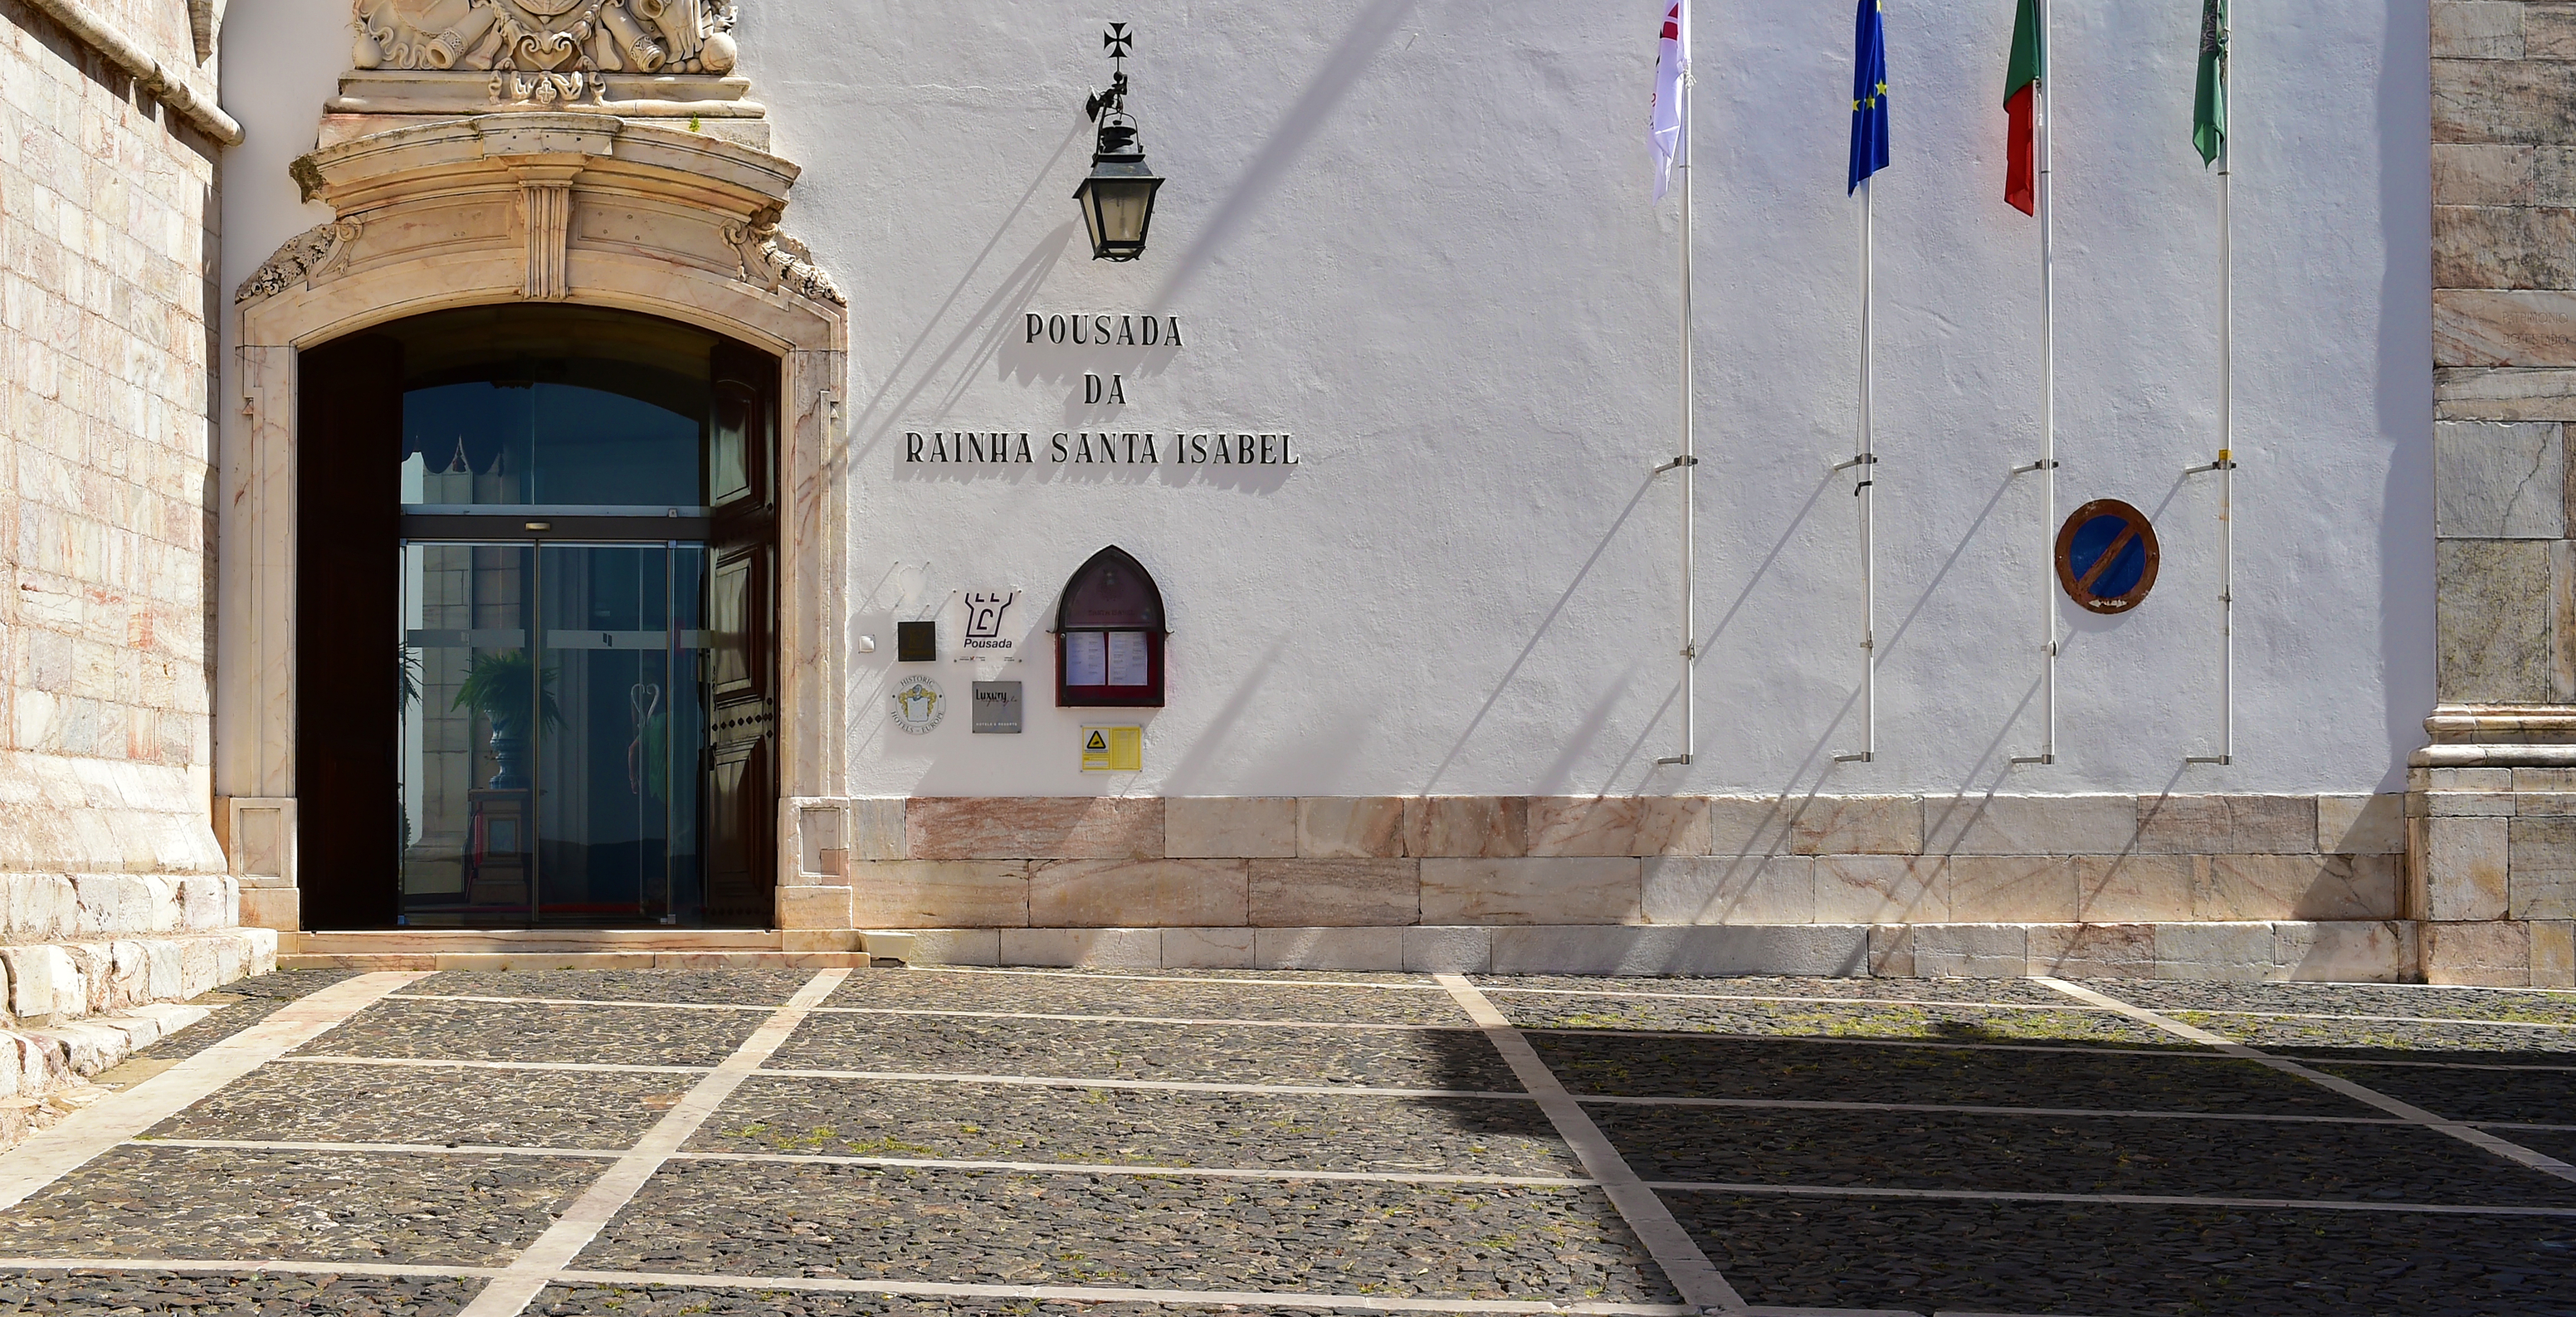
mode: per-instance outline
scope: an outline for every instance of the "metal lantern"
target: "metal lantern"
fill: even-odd
[[[1104,45],[1118,67],[1109,90],[1089,97],[1085,108],[1098,127],[1092,170],[1075,192],[1096,259],[1123,261],[1136,259],[1144,252],[1156,193],[1164,180],[1153,174],[1145,161],[1134,119],[1124,111],[1128,85],[1122,64],[1133,42],[1124,24],[1113,24],[1104,35]]]

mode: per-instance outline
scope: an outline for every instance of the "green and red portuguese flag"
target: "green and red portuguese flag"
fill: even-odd
[[[2192,140],[2207,166],[2222,154],[2227,130],[2227,47],[2229,27],[2225,0],[2204,0],[2204,20],[2201,31]]]
[[[2018,0],[2007,74],[2004,104],[2008,119],[2006,201],[2027,214],[2036,214],[2036,131],[2038,86],[2046,79],[2046,54],[2037,0]]]

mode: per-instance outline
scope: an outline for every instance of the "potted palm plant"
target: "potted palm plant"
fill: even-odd
[[[539,675],[531,653],[523,648],[477,653],[451,707],[469,708],[485,717],[491,724],[490,744],[497,768],[488,786],[493,789],[526,789],[530,784],[525,768],[527,741],[523,728],[533,709],[544,730],[564,723],[552,686],[558,672],[549,668]]]

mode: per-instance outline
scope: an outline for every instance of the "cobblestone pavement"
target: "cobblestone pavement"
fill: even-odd
[[[2576,1293],[2576,993],[2399,987],[2016,981],[1484,978],[1383,975],[916,970],[822,972],[284,973],[227,987],[213,1017],[144,1053],[113,1096],[0,1159],[0,1313],[623,1317],[774,1313],[898,1317],[1189,1317],[1307,1313],[1782,1313],[2569,1317]]]

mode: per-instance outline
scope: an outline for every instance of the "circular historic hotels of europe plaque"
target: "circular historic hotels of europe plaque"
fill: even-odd
[[[918,735],[928,733],[939,725],[945,714],[945,694],[936,681],[924,676],[912,676],[899,683],[891,693],[893,722],[907,733]]]
[[[2146,515],[2124,501],[2105,499],[2085,503],[2065,521],[2056,539],[2055,560],[2059,581],[2070,598],[2090,612],[2115,615],[2132,609],[2144,600],[2157,580],[2160,552],[2156,535]]]

